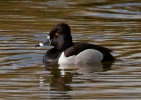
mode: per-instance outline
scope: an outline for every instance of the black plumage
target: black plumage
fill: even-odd
[[[93,49],[99,51],[103,56],[103,60],[102,58],[101,62],[110,61],[112,61],[116,59],[109,53],[113,51],[109,49],[104,47],[93,44],[86,43],[82,42],[73,42],[72,40],[71,31],[69,25],[65,24],[66,23],[62,23],[57,25],[50,31],[49,36],[49,40],[47,41],[50,41],[52,46],[53,46],[55,47],[47,51],[43,58],[43,62],[45,63],[46,62],[48,63],[49,62],[53,63],[58,62],[59,58],[63,51],[65,55],[65,57],[68,57],[79,54],[81,52],[88,49]]]

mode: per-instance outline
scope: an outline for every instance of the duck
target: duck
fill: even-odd
[[[42,42],[35,45],[35,47],[39,47],[49,45],[49,44],[53,46],[54,47],[50,49],[44,54],[43,59],[43,63],[50,63],[67,64],[93,64],[91,63],[101,62],[114,61],[115,59],[111,53],[112,51],[111,49],[101,46],[100,46],[93,44],[82,42],[73,42],[71,34],[71,30],[69,25],[65,23],[60,23],[53,27],[53,28],[49,33],[46,40]]]

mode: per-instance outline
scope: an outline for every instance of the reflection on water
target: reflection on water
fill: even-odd
[[[116,1],[100,0],[91,1],[67,0],[56,1],[40,0],[17,1],[15,0],[1,0],[0,5],[0,75],[0,97],[2,100],[17,99],[23,100],[48,99],[56,98],[65,99],[69,98],[74,99],[100,99],[104,98],[111,99],[115,98],[120,99],[129,99],[141,98],[141,71],[141,50],[140,46],[141,40],[141,27],[140,29],[141,23],[141,2],[138,0],[131,1],[123,0]],[[110,63],[97,63],[90,65],[60,65],[56,64],[42,65],[42,57],[47,50],[51,48],[51,45],[43,48],[35,48],[34,46],[46,38],[47,34],[52,28],[55,25],[62,22],[65,22],[71,26],[73,39],[74,41],[78,41],[92,43],[99,45],[104,46],[113,50],[113,54],[117,59],[117,61]]]
[[[57,91],[62,91],[62,92],[61,93],[59,96],[59,97],[61,96],[63,98],[71,98],[71,95],[69,93],[63,92],[63,91],[72,91],[74,90],[72,85],[74,85],[74,87],[81,86],[81,85],[87,87],[87,84],[83,84],[83,83],[88,82],[92,82],[96,83],[95,82],[96,77],[100,75],[100,73],[97,73],[108,69],[110,69],[111,63],[104,64],[100,63],[95,63],[97,64],[83,65],[65,65],[67,64],[59,65],[55,64],[45,65],[44,67],[46,71],[50,71],[50,74],[45,77],[47,78],[42,77],[42,79],[40,75],[41,80],[40,80],[42,85],[44,83],[49,83],[49,89],[47,90],[51,91],[55,91],[59,94]],[[51,98],[57,98],[58,96],[58,95],[56,97],[54,96]],[[83,94],[83,91],[80,91],[80,93],[82,92]],[[44,79],[46,80],[43,80]],[[63,96],[62,94],[63,93]]]

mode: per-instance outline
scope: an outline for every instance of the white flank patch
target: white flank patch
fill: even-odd
[[[103,57],[102,53],[96,50],[92,49],[89,49],[85,50],[81,52],[77,55],[74,55],[69,57],[65,57],[64,53],[63,51],[58,61],[59,64],[86,64],[90,63],[101,62],[101,61],[103,58]]]
[[[39,43],[40,46],[44,46],[43,43]]]

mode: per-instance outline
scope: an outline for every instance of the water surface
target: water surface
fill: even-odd
[[[114,1],[104,0],[87,1],[71,0],[62,0],[58,1],[46,0],[30,0],[26,1],[10,0],[1,0],[0,3],[0,96],[1,100],[18,99],[22,100],[49,99],[59,98],[62,99],[100,99],[104,98],[109,99],[141,99],[141,50],[140,46],[141,40],[141,4],[140,0],[129,0],[131,1],[123,0]],[[42,65],[42,57],[46,51],[53,47],[49,46],[38,48],[33,47],[38,43],[44,40],[51,29],[55,25],[63,22],[69,24],[71,28],[72,32],[73,40],[78,41],[96,44],[112,49],[115,52],[111,53],[117,58],[117,61],[110,63],[98,63],[90,65],[82,65],[84,66],[76,65],[60,65],[56,64],[48,65]]]

